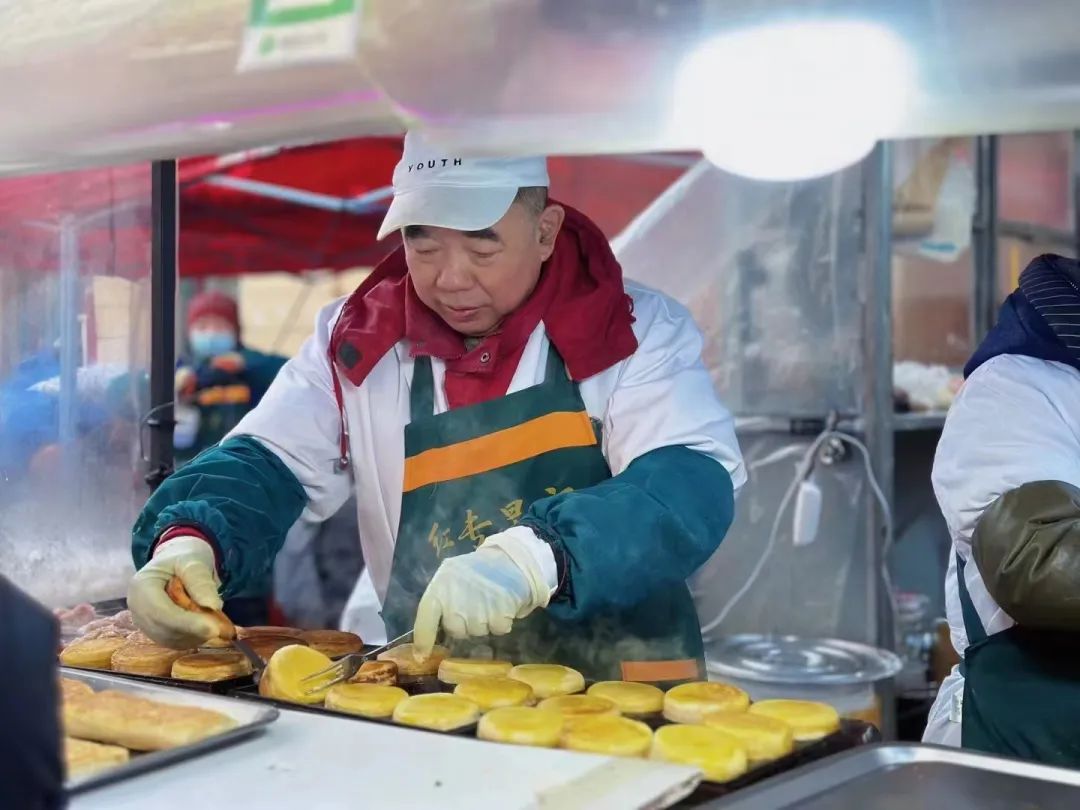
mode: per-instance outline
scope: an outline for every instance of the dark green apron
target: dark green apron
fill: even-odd
[[[965,562],[957,556],[958,591],[968,643],[960,669],[964,677],[961,738],[963,748],[1072,768],[1080,766],[1080,634],[1025,628],[1018,625],[988,636],[971,600],[964,577]]]
[[[412,629],[419,600],[443,559],[474,550],[485,538],[516,525],[536,500],[597,484],[612,477],[599,444],[599,426],[589,418],[575,382],[571,381],[555,348],[550,349],[544,383],[497,399],[435,415],[433,379],[429,357],[416,358],[410,395],[411,421],[405,428],[405,475],[401,514],[389,583],[382,614],[390,639]],[[640,600],[628,610],[603,612],[584,622],[560,621],[543,609],[515,622],[510,635],[449,643],[456,656],[491,654],[516,663],[535,662],[559,663],[581,670],[587,678],[666,681],[700,678],[704,671],[702,638],[690,592],[685,585],[640,595]]]

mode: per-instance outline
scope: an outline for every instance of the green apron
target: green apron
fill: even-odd
[[[390,639],[412,628],[419,599],[444,558],[473,551],[485,538],[516,525],[536,500],[597,484],[611,477],[598,437],[599,425],[590,420],[575,382],[571,381],[555,348],[550,349],[544,383],[493,400],[435,415],[433,379],[429,357],[416,358],[410,396],[411,420],[405,429],[405,470],[401,516],[382,616]],[[559,663],[581,670],[588,679],[617,679],[665,682],[703,677],[704,668],[702,640],[696,612],[687,586],[640,594],[640,600],[628,610],[603,612],[581,622],[559,620],[542,608],[515,623],[510,635],[448,643],[456,656],[491,655],[517,663],[534,662]]]
[[[965,562],[957,556],[958,589],[968,644],[960,670],[964,677],[961,738],[963,748],[1073,768],[1080,766],[1080,634],[1025,628],[1018,625],[988,636],[976,611],[964,579]]]

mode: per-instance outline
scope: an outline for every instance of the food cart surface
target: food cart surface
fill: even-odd
[[[265,733],[240,745],[75,796],[70,803],[71,810],[142,810],[173,805],[179,796],[189,797],[203,810],[242,806],[268,808],[319,808],[356,807],[358,802],[396,808],[468,807],[472,810],[524,808],[597,808],[617,810],[668,807],[691,791],[699,779],[696,769],[633,759],[618,759],[561,751],[493,744],[460,737],[287,711]]]

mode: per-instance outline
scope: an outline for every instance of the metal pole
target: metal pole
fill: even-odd
[[[973,220],[973,251],[974,257],[972,303],[972,333],[973,345],[978,345],[993,326],[998,306],[998,216],[997,212],[998,148],[998,138],[995,134],[975,138],[976,204]]]
[[[1073,223],[1073,256],[1080,259],[1080,130],[1074,130],[1073,135],[1072,164]]]
[[[177,284],[178,212],[177,165],[175,161],[157,161],[152,164],[151,187],[152,242],[151,263],[151,329],[150,410],[146,419],[149,436],[148,469],[145,480],[153,490],[172,473],[174,464],[173,435],[174,428],[175,330]]]
[[[66,218],[60,223],[59,236],[59,318],[59,348],[58,439],[62,453],[66,456],[71,452],[76,434],[78,392],[77,387],[77,372],[81,356],[81,331],[79,321],[80,308],[79,291],[79,229],[73,218]],[[65,469],[71,465],[64,464]]]
[[[864,268],[862,290],[863,374],[864,378],[863,397],[865,440],[871,456],[871,465],[891,510],[894,502],[893,491],[894,439],[893,431],[892,256],[893,153],[891,143],[879,144],[864,163],[863,217],[864,239]],[[892,541],[875,499],[867,485],[864,497],[867,512],[868,564],[867,580],[868,632],[879,646],[893,650],[895,634],[892,595],[888,592],[882,572],[888,564],[888,549]],[[889,685],[878,694],[883,704],[883,733],[888,739],[895,736],[895,699]]]

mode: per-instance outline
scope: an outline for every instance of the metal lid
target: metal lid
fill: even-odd
[[[795,636],[769,636],[754,634],[741,634],[724,638],[708,657],[708,671],[717,675],[765,683],[841,685],[870,683],[893,677],[902,669],[902,661],[894,653],[863,644],[833,639],[806,638]]]

